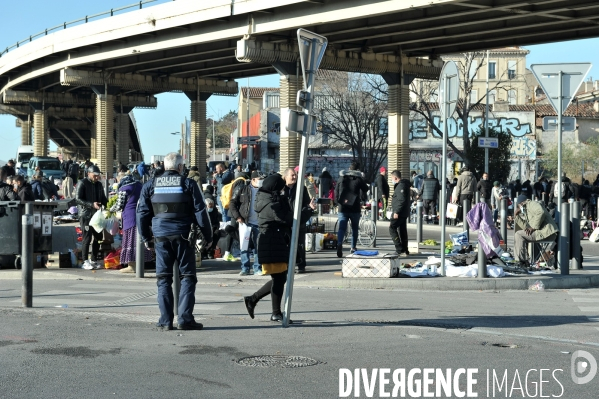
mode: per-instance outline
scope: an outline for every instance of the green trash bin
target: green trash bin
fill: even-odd
[[[18,261],[21,254],[21,243],[22,232],[21,217],[25,211],[25,203],[16,201],[0,201],[0,256],[5,255],[15,255],[17,258],[15,266],[19,267],[20,263]],[[51,202],[47,202],[37,201],[33,203],[34,228],[33,233],[33,251],[36,253],[52,253],[52,239],[54,210],[58,204]]]

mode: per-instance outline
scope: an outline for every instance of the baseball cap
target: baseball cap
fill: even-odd
[[[88,173],[92,173],[96,175],[100,175],[101,174],[100,169],[95,165],[93,165],[88,168]]]
[[[251,179],[259,178],[260,179],[264,179],[264,177],[261,173],[257,171],[253,171],[251,174]]]
[[[499,181],[496,181],[492,184],[496,187],[500,186],[500,185]]]
[[[517,203],[521,203],[527,200],[528,200],[527,196],[523,194],[522,194],[517,197]]]
[[[386,172],[386,168],[384,166],[380,168],[380,173],[385,172]]]

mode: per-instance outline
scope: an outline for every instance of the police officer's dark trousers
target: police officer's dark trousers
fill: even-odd
[[[173,280],[173,268],[176,261],[179,263],[179,272],[181,283],[178,306],[178,324],[188,324],[194,321],[193,312],[195,300],[195,290],[197,282],[194,248],[184,239],[180,236],[172,236],[168,237],[155,237],[156,264],[156,269],[158,292],[158,302],[161,316],[159,320],[159,324],[165,326],[172,326],[174,317],[172,284]]]

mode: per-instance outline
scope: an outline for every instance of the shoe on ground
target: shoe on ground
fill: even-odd
[[[306,272],[305,268],[301,268],[303,269],[298,269],[296,270],[296,274],[305,274]]]
[[[399,257],[404,257],[404,258],[409,256],[409,252],[407,251],[401,251],[403,252],[398,252]]]
[[[101,263],[94,261],[90,262],[92,263],[94,269],[97,270],[103,268],[103,265]]]
[[[94,266],[90,260],[86,260],[83,264],[82,267],[83,269],[88,270],[93,270],[94,268]]]
[[[342,258],[343,256],[343,250],[342,245],[338,245],[337,248],[337,256],[338,258]]]
[[[127,267],[120,270],[121,273],[135,273],[136,271],[135,269],[130,266],[127,266]]]
[[[280,314],[273,314],[270,319],[271,321],[276,322],[282,323],[283,319],[283,315],[279,313]],[[289,324],[293,324],[293,321],[291,320],[289,320]]]
[[[178,327],[179,330],[202,330],[203,328],[203,324],[195,321],[191,321],[193,322],[183,324],[179,324]]]
[[[156,327],[157,328],[164,331],[171,330],[173,330],[173,326],[171,325],[163,325],[157,322]]]
[[[463,222],[459,222],[454,226],[459,227],[463,226]]]
[[[238,274],[241,276],[245,276],[250,275],[249,271],[245,271],[243,270]]]
[[[253,274],[255,276],[262,276],[263,274],[264,273],[260,270],[261,271],[254,271]]]
[[[352,248],[351,250],[350,248],[350,254],[352,254],[356,252],[358,250],[356,248]]]
[[[245,306],[248,313],[252,320],[253,318],[254,320],[254,312],[256,305],[256,303],[254,303],[251,296],[248,296],[244,297]]]

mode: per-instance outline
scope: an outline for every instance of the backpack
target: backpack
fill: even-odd
[[[74,177],[72,176],[78,177],[79,173],[79,166],[77,163],[73,163],[69,166],[68,171],[68,173],[67,174],[72,177]]]
[[[245,183],[246,179],[242,177],[235,178],[232,182],[227,184],[222,187],[220,198],[221,204],[222,205],[224,209],[229,209],[229,205],[233,192],[233,188],[236,182],[241,180]]]
[[[569,186],[570,185],[566,182],[562,182],[561,184],[562,198],[569,198],[568,192]],[[558,195],[558,188],[557,181],[554,185],[554,197],[557,197]]]

